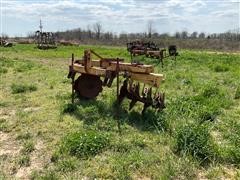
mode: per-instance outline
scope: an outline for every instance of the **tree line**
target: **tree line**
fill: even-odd
[[[96,40],[123,40],[144,39],[148,38],[155,39],[164,39],[168,38],[181,39],[217,39],[231,41],[240,41],[240,31],[239,29],[231,30],[228,31],[223,33],[211,33],[199,32],[195,31],[191,33],[187,31],[179,31],[173,34],[165,33],[159,33],[153,30],[153,27],[151,22],[149,22],[147,26],[147,30],[146,32],[138,33],[122,33],[118,34],[111,32],[108,31],[104,31],[102,24],[98,23],[96,23],[91,26],[87,26],[87,28],[86,29],[80,28],[64,31],[59,32],[55,32],[55,35],[57,39],[62,40],[67,40],[65,41],[73,40],[82,41],[91,39]]]

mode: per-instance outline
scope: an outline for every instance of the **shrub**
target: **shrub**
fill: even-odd
[[[215,151],[214,147],[214,143],[210,135],[209,128],[206,124],[204,124],[198,125],[190,124],[186,126],[181,128],[177,133],[177,135],[176,140],[177,138],[176,146],[176,150],[182,154],[192,155],[195,158],[201,161],[201,162],[205,162],[211,160],[213,160],[216,154]]]
[[[24,93],[28,91],[30,92],[38,90],[36,89],[38,88],[34,85],[30,85],[18,84],[12,84],[11,89],[12,89],[12,93],[15,94],[20,93]]]
[[[60,147],[60,152],[66,152],[71,155],[75,156],[79,158],[86,158],[97,155],[99,153],[109,144],[109,140],[107,136],[94,131],[89,131],[85,132],[75,132],[70,134],[64,138],[61,146]]]

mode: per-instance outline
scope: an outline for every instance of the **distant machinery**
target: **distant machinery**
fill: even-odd
[[[55,40],[55,37],[53,33],[51,32],[43,32],[42,29],[43,28],[41,20],[40,21],[40,27],[39,25],[40,30],[36,31],[35,34],[35,41],[37,45],[37,48],[42,49],[50,49],[57,48]]]
[[[12,47],[13,45],[14,44],[7,41],[2,37],[0,37],[0,46],[5,47]]]
[[[168,51],[164,48],[165,49],[161,49],[153,42],[145,42],[137,40],[138,41],[134,41],[127,43],[127,49],[130,53],[131,55],[131,59],[133,62],[133,56],[145,55],[147,57],[154,58],[159,60],[159,62],[161,62],[163,68],[163,59],[168,58],[166,57],[171,57],[175,60],[176,60],[176,56],[180,55],[178,54],[176,45],[171,45],[168,47]]]

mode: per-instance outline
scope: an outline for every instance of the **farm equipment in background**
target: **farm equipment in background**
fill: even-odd
[[[134,42],[127,43],[127,49],[130,53],[131,55],[131,59],[133,62],[133,56],[145,55],[147,57],[158,59],[159,59],[159,62],[161,62],[163,68],[163,59],[168,57],[172,57],[175,61],[176,60],[176,56],[178,56],[177,47],[174,45],[170,45],[168,48],[168,55],[166,49],[160,49],[155,43],[151,42],[143,43],[145,42],[137,41],[132,41]]]
[[[154,68],[152,65],[148,65],[133,63],[125,63],[123,59],[115,58],[104,58],[92,50],[85,50],[83,58],[79,60],[74,60],[74,55],[72,55],[72,62],[69,67],[69,71],[68,78],[72,78],[72,102],[74,102],[74,95],[75,91],[79,96],[89,99],[92,99],[98,96],[99,93],[103,90],[103,86],[111,87],[114,79],[117,78],[117,94],[118,104],[121,104],[125,97],[131,100],[129,110],[131,110],[136,103],[140,102],[144,104],[144,109],[143,107],[142,113],[144,113],[148,107],[152,107],[158,110],[161,110],[165,108],[164,101],[164,94],[157,91],[163,78],[163,75],[154,73]],[[119,76],[123,76],[124,80],[119,92]],[[92,54],[99,58],[99,60],[92,60]],[[145,83],[141,91],[140,83]],[[75,81],[75,77],[78,72],[80,75]],[[156,92],[154,94],[152,87],[156,88]],[[103,82],[101,79],[102,76]]]
[[[53,33],[51,32],[43,32],[42,29],[42,27],[43,29],[42,24],[40,19],[40,30],[36,31],[35,34],[35,41],[37,45],[37,48],[40,49],[53,49],[57,48],[55,40],[55,37]]]
[[[0,46],[5,47],[12,47],[13,45],[13,43],[11,43],[5,40],[4,38],[0,37]]]
[[[131,41],[133,42],[127,43],[127,49],[133,56],[140,55],[144,55],[147,50],[152,51],[158,51],[159,49],[157,45],[155,43],[151,42],[135,41]]]

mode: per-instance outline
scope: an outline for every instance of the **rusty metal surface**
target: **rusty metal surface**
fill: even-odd
[[[129,110],[131,110],[137,102],[140,102],[144,104],[143,111],[142,109],[142,113],[143,115],[147,108],[151,106],[159,111],[163,110],[165,107],[164,99],[165,100],[164,94],[162,94],[159,92],[154,94],[154,97],[152,94],[152,88],[147,88],[144,86],[142,90],[142,93],[140,94],[140,83],[134,84],[133,83],[128,81],[128,79],[125,79],[122,86],[120,90],[119,99],[119,104],[121,104],[124,99],[125,98],[129,98],[127,99],[131,100],[129,107]]]
[[[163,68],[163,59],[170,57],[171,57],[175,60],[176,60],[176,56],[180,55],[178,54],[176,45],[171,45],[168,47],[168,51],[167,50],[165,49],[160,49],[156,44],[152,42],[134,41],[132,42],[127,43],[127,49],[130,53],[131,57],[131,62],[135,62],[136,60],[137,59],[133,60],[133,57],[137,56],[144,55],[149,58],[154,58],[159,60],[159,63],[161,63]],[[167,51],[168,53],[167,55]]]
[[[75,82],[74,85],[74,89],[78,94],[78,95],[82,97],[91,99],[97,97],[98,95],[102,90],[102,82],[100,78],[100,77],[92,75],[86,74],[81,74]]]

